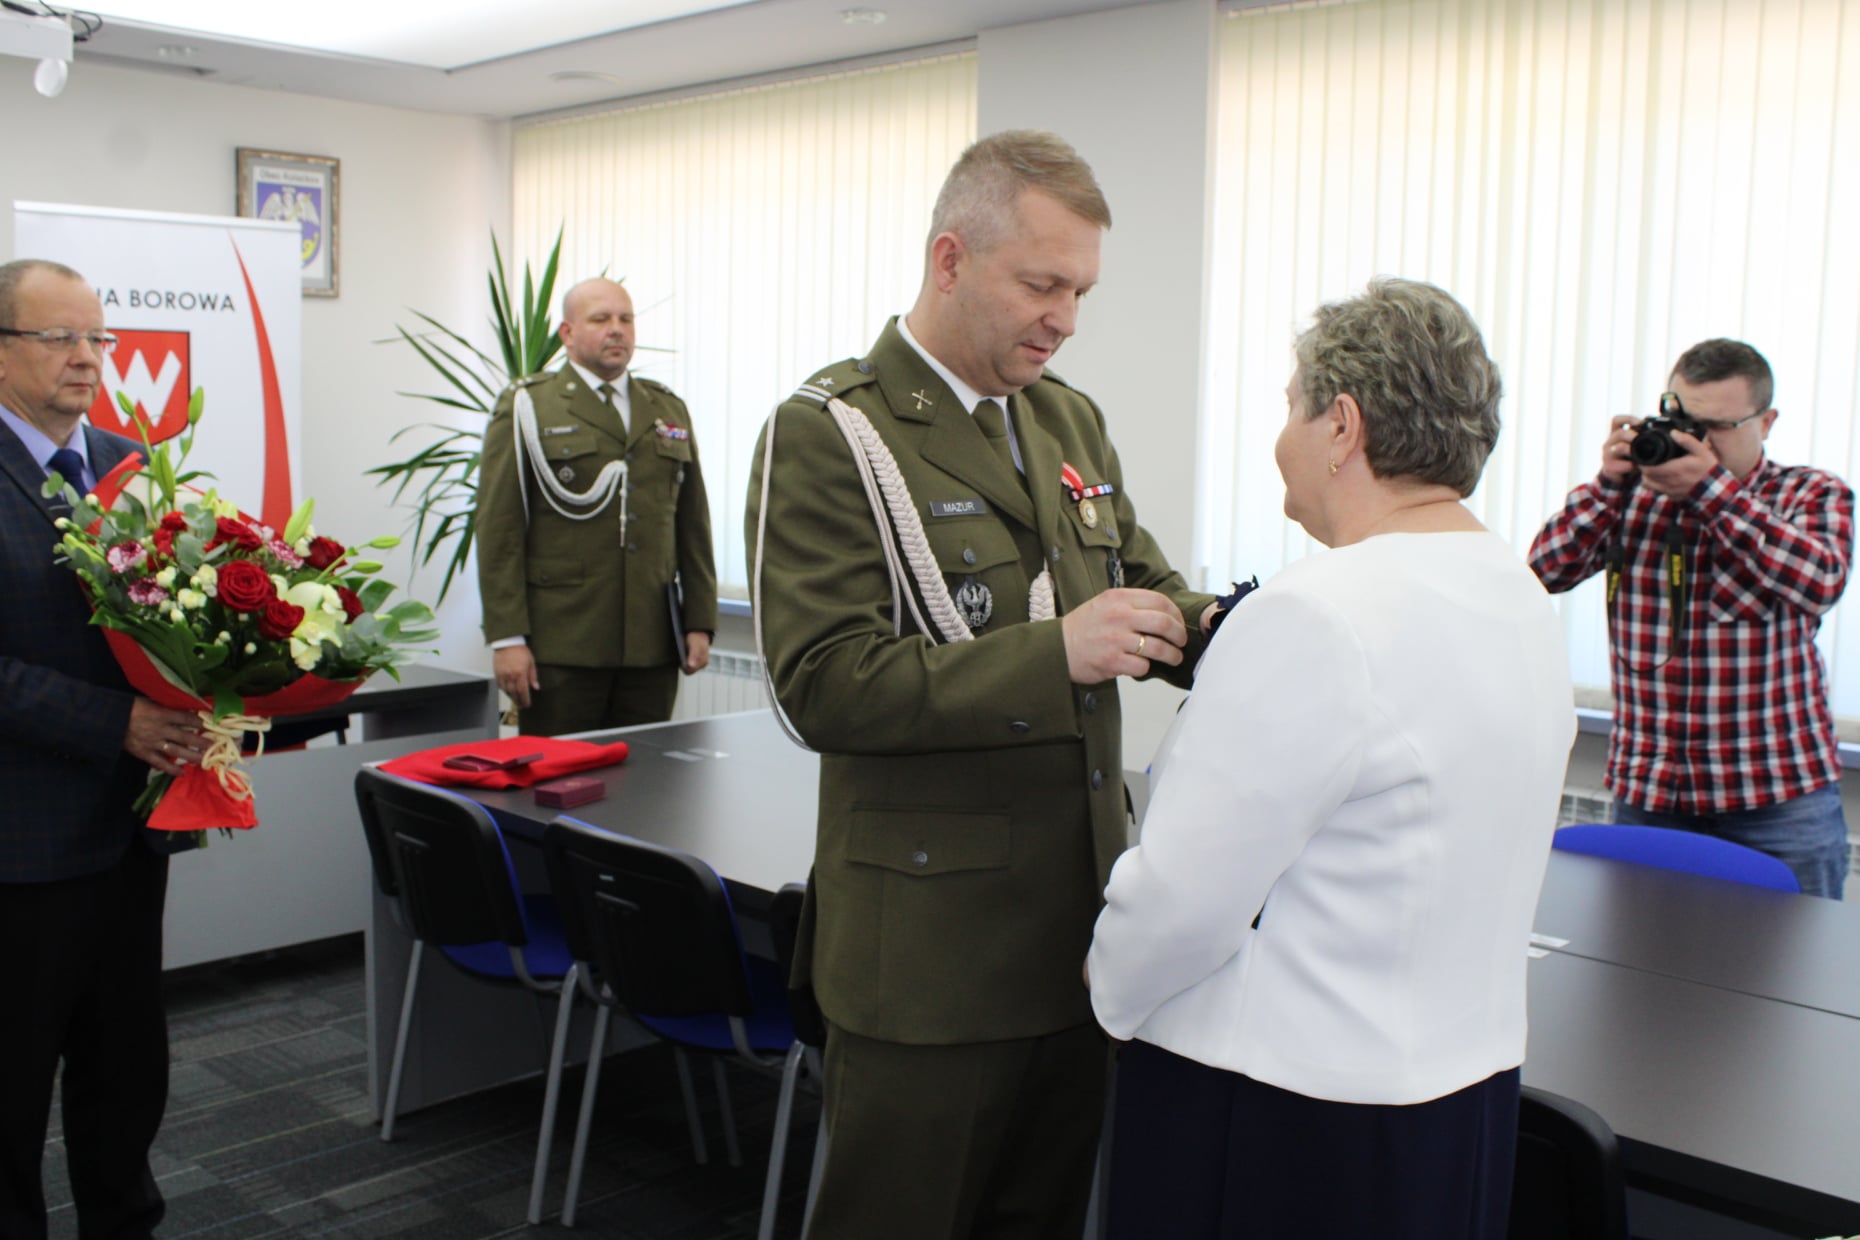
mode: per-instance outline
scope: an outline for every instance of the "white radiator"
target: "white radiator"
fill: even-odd
[[[1557,827],[1578,824],[1591,824],[1608,823],[1612,821],[1613,803],[1612,795],[1606,788],[1594,789],[1566,786],[1563,791]]]
[[[673,720],[679,721],[766,708],[768,700],[764,687],[761,661],[755,654],[713,650],[705,671],[681,679]]]

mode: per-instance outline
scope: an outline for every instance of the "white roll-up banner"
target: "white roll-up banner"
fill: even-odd
[[[136,440],[139,432],[119,404],[118,393],[126,394],[156,443],[184,432],[190,393],[197,387],[204,390],[204,410],[187,467],[207,471],[222,496],[281,531],[297,500],[301,375],[301,229],[296,223],[15,201],[15,256],[58,261],[78,271],[94,286],[102,303],[106,324],[120,342],[104,360],[104,383],[89,416],[94,425]]]

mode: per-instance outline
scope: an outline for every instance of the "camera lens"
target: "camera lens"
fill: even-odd
[[[1649,422],[1640,429],[1630,444],[1630,455],[1636,464],[1643,467],[1662,464],[1681,454],[1680,448],[1673,440],[1665,427],[1657,424],[1660,420],[1656,419]]]

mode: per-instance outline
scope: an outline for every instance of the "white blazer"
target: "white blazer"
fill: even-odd
[[[1527,944],[1556,819],[1576,719],[1563,635],[1546,593],[1514,551],[1488,532],[1382,535],[1296,562],[1238,605],[1201,661],[1194,690],[1160,748],[1142,840],[1115,864],[1089,956],[1093,1006],[1105,1030],[1317,1099],[1405,1105],[1435,1099],[1523,1062]]]

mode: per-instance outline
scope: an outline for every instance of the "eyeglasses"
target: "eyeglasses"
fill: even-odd
[[[1710,431],[1729,431],[1734,430],[1764,415],[1768,410],[1764,409],[1734,420],[1709,419],[1695,416],[1693,419]]]
[[[0,328],[0,335],[36,340],[58,351],[68,352],[76,348],[80,341],[88,343],[101,354],[111,354],[119,341],[115,335],[101,331],[84,333],[64,328],[57,328],[33,331],[10,328]]]

